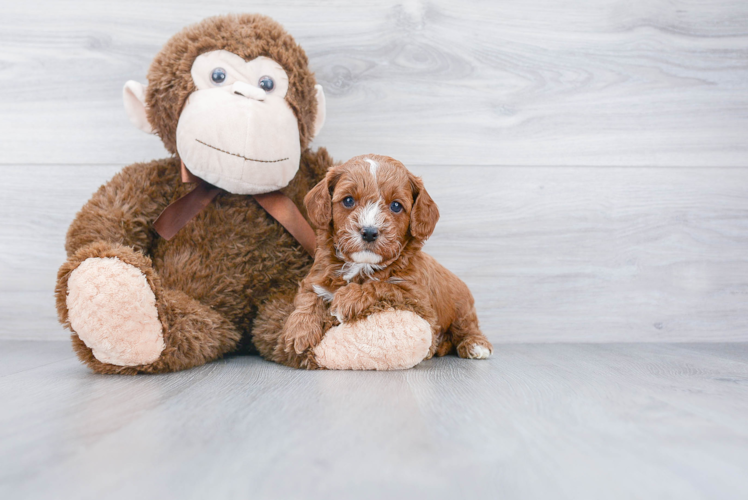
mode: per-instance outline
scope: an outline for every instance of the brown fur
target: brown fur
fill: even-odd
[[[163,209],[195,186],[181,183],[179,157],[128,166],[98,190],[78,214],[68,230],[66,245],[68,259],[59,270],[56,291],[57,310],[61,323],[72,332],[66,305],[68,277],[86,259],[92,257],[115,257],[141,270],[153,291],[166,346],[159,359],[151,364],[131,368],[101,363],[73,331],[73,346],[80,359],[96,372],[128,374],[176,371],[206,363],[236,349],[240,339],[250,337],[254,324],[273,325],[285,321],[295,289],[309,270],[312,260],[286,230],[250,197],[223,192],[169,241],[159,238],[152,225]],[[316,111],[314,78],[308,67],[306,55],[279,24],[261,15],[239,15],[210,18],[184,30],[167,43],[150,68],[147,94],[148,118],[169,151],[176,154],[175,132],[179,115],[188,95],[195,90],[189,71],[198,54],[222,48],[250,60],[262,54],[279,62],[289,75],[290,85],[286,98],[298,118],[302,152],[299,171],[284,191],[303,210],[303,196],[324,176],[332,161],[324,148],[314,152],[307,150]]]
[[[460,357],[470,357],[469,349],[476,344],[492,350],[491,344],[480,331],[473,298],[466,284],[420,249],[432,233],[439,217],[438,209],[424,187],[421,179],[408,172],[402,163],[386,156],[366,155],[357,157],[329,171],[324,179],[306,197],[305,202],[310,219],[317,228],[317,250],[310,274],[304,279],[294,300],[294,308],[275,343],[271,358],[279,362],[293,366],[316,367],[311,351],[321,340],[326,330],[336,323],[331,311],[342,321],[351,322],[379,311],[394,308],[415,311],[432,325],[433,342],[430,354],[442,356],[455,350]],[[382,209],[383,222],[376,242],[366,243],[358,235],[361,229],[357,221],[358,211],[368,203],[380,203],[385,209],[395,200],[404,207],[400,213]],[[342,276],[352,263],[352,253],[369,250],[382,257],[379,267],[368,273],[359,273],[348,281]],[[332,303],[326,303],[315,290],[315,285],[335,294]],[[379,163],[375,178],[371,173],[366,157]],[[349,196],[354,197],[356,205],[347,209],[341,201]],[[273,343],[270,339],[264,339],[263,351],[268,352]]]
[[[136,367],[115,366],[99,362],[73,331],[73,346],[80,358],[96,372],[128,374],[176,371],[204,364],[236,349],[239,339],[251,336],[255,320],[264,324],[286,320],[287,311],[262,307],[266,303],[291,303],[294,291],[310,268],[311,259],[287,231],[261,208],[251,196],[223,193],[169,241],[159,238],[151,224],[167,205],[188,191],[192,186],[181,184],[178,158],[128,166],[99,190],[77,215],[68,232],[66,247],[69,259],[59,270],[56,294],[58,315],[62,324],[72,331],[67,315],[66,301],[68,277],[88,257],[114,257],[141,269],[155,294],[160,319],[164,327],[165,350],[159,360],[149,365]],[[313,183],[322,177],[333,161],[322,147],[316,152],[306,151],[302,156],[300,171],[284,191],[303,209],[302,199]],[[262,318],[260,310],[271,314],[281,314],[280,318]]]

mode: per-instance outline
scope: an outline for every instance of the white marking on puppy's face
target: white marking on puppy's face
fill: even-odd
[[[354,252],[351,256],[352,260],[356,263],[363,264],[377,264],[382,261],[382,257],[374,252],[368,251],[360,251],[358,252]]]
[[[372,274],[394,262],[406,244],[413,197],[412,187],[405,167],[393,160],[372,155],[356,157],[341,167],[331,198],[333,221],[333,242],[337,257],[345,263],[337,272],[350,281],[355,277],[372,279]],[[396,210],[391,209],[395,201],[399,204]]]
[[[331,302],[334,298],[335,294],[320,285],[314,284],[313,289],[316,294],[326,302]]]
[[[379,166],[379,164],[375,161],[371,159],[365,157],[365,161],[369,163],[369,170],[375,181],[377,180],[377,170]]]
[[[373,227],[380,229],[384,224],[385,220],[384,215],[381,211],[379,202],[381,199],[376,202],[370,202],[365,205],[364,208],[359,211],[357,215],[358,228]]]

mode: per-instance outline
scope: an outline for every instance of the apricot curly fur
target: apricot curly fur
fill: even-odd
[[[389,157],[374,155],[362,155],[330,169],[324,179],[310,191],[305,200],[310,219],[317,228],[317,247],[314,263],[309,274],[300,285],[291,313],[287,302],[283,306],[288,318],[279,332],[277,320],[271,329],[277,336],[271,359],[289,366],[315,368],[315,362],[311,354],[332,324],[333,316],[345,323],[352,323],[378,312],[396,309],[415,312],[431,325],[432,343],[428,357],[456,352],[460,357],[473,357],[470,351],[476,344],[492,351],[492,346],[481,332],[472,294],[465,283],[421,249],[434,230],[439,217],[438,208],[424,187],[422,180],[409,172],[402,163]],[[379,236],[374,241],[366,242],[360,237],[359,214],[371,202],[380,206]],[[373,252],[382,259],[377,267],[345,278],[345,268],[353,263],[350,256],[361,251]],[[393,200],[402,204],[402,211],[395,213],[388,209]],[[271,338],[263,338],[263,350],[268,352],[273,343]],[[349,196],[356,204],[346,208],[341,201]],[[372,173],[369,160],[377,164],[376,175]],[[320,295],[318,289],[334,297],[330,300]]]

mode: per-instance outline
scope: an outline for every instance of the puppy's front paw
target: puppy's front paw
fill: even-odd
[[[365,294],[362,285],[351,283],[340,289],[336,293],[330,307],[330,313],[334,316],[342,323],[348,322],[358,318],[364,311],[372,305],[373,301]]]
[[[288,319],[284,328],[283,334],[283,343],[285,347],[285,351],[289,353],[294,352],[297,354],[301,354],[317,345],[322,337],[322,333],[321,329],[317,323],[315,317],[307,315],[294,313]]]
[[[470,359],[487,359],[492,353],[492,345],[485,339],[466,339],[457,347],[458,357]]]

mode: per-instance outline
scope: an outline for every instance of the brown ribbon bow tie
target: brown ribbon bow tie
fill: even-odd
[[[216,187],[193,175],[182,162],[181,167],[182,183],[197,183],[194,189],[167,206],[154,222],[154,227],[159,235],[164,239],[169,240],[192,219],[208,205],[223,189]],[[258,204],[286,229],[302,246],[310,255],[314,255],[316,242],[315,233],[292,200],[280,191],[274,191],[269,193],[253,195]]]

